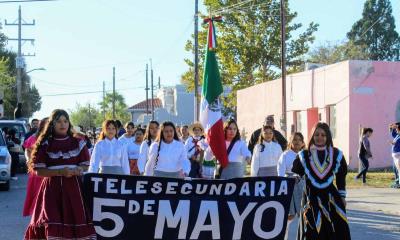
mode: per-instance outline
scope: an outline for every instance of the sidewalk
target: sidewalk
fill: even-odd
[[[364,187],[366,188],[352,189],[348,189],[347,196],[347,209],[368,211],[373,212],[379,212],[383,213],[396,215],[400,216],[400,189],[384,188],[372,188]]]

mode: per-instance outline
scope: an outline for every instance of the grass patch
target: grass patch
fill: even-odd
[[[367,183],[366,186],[369,187],[388,188],[394,181],[394,173],[392,172],[368,172],[367,175],[367,180],[366,178]],[[354,178],[358,173],[354,172],[350,172],[347,174],[346,181],[346,187],[349,188],[359,188],[364,187],[362,183],[362,178],[357,181],[354,180]]]

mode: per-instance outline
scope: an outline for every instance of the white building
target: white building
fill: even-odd
[[[186,124],[191,124],[194,119],[194,92],[187,92],[184,85],[177,85],[170,87],[164,87],[160,88],[156,94],[157,98],[153,99],[154,109],[154,119],[160,122],[171,121],[179,125]],[[128,108],[128,112],[130,112],[132,117],[132,121],[136,124],[146,124],[152,119],[151,112],[151,98],[148,102],[149,113],[148,111],[146,115],[147,106],[146,105],[146,100],[136,104]]]

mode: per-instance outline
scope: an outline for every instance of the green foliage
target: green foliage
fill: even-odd
[[[94,106],[89,104],[83,105],[77,103],[75,109],[69,111],[71,112],[70,116],[72,124],[75,126],[79,125],[86,129],[90,129],[94,127],[98,127],[101,126],[102,118],[103,117],[100,113],[98,109],[94,108]]]
[[[367,0],[364,5],[364,8],[362,18],[353,25],[351,31],[347,33],[347,37],[357,45],[363,46],[363,50],[370,60],[386,60],[388,61],[399,60],[400,40],[399,34],[395,31],[395,21],[392,12],[392,8],[390,0]]]
[[[127,111],[127,106],[125,102],[125,100],[123,96],[117,92],[116,91],[115,98],[115,111],[116,119],[120,120],[123,124],[129,121],[130,121],[130,115]],[[112,93],[107,93],[104,100],[99,103],[100,110],[101,112],[104,106],[105,109],[106,120],[107,119],[113,119],[112,105],[113,95]]]
[[[15,65],[16,53],[4,49],[6,42],[6,36],[0,32],[0,87],[4,92],[4,99],[3,97],[4,105],[4,116],[7,118],[12,119],[13,117],[14,110],[17,104],[16,75],[17,71]],[[22,116],[28,118],[32,116],[34,112],[40,110],[41,106],[41,98],[39,94],[38,90],[35,86],[30,84],[31,81],[29,75],[27,75],[25,71],[23,71],[21,81],[21,97],[23,105],[22,110]]]
[[[222,81],[224,86],[232,90],[230,94],[222,99],[225,107],[230,114],[236,110],[236,91],[259,83],[275,79],[280,76],[281,59],[280,16],[280,1],[276,0],[255,0],[250,3],[244,4],[230,12],[223,12],[223,22],[216,23],[217,43],[217,53]],[[311,22],[307,29],[296,38],[292,36],[293,32],[298,31],[303,25],[292,22],[298,14],[290,11],[288,5],[286,5],[286,21],[287,65],[289,72],[298,71],[303,64],[304,54],[309,51],[309,44],[313,42],[314,38],[313,34],[317,29],[318,25]],[[202,81],[203,66],[207,32],[207,26],[203,26],[199,33],[199,77]],[[184,59],[190,69],[182,74],[181,82],[187,86],[188,90],[193,90],[194,86],[194,64],[192,59]],[[235,0],[231,1],[221,0],[205,0],[204,4],[209,8],[215,9],[219,9],[231,6],[241,1]],[[184,50],[194,53],[193,41],[188,40]]]
[[[363,47],[359,45],[354,44],[353,42],[349,41],[350,42],[335,43],[333,44],[329,42],[318,46],[311,51],[309,55],[308,62],[325,64],[326,65],[335,63],[347,60],[364,60],[368,59],[368,55],[363,51]]]

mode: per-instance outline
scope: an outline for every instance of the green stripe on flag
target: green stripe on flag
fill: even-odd
[[[203,78],[203,86],[202,93],[205,98],[209,104],[210,104],[215,101],[218,97],[223,91],[222,83],[220,77],[215,51],[207,49],[205,63]]]

